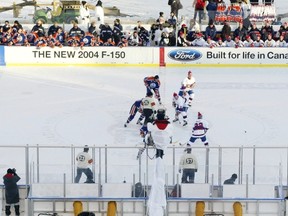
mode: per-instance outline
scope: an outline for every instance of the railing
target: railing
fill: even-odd
[[[197,157],[199,166],[195,181],[197,183],[212,183],[215,185],[221,185],[225,179],[230,177],[232,173],[238,173],[238,178],[236,183],[242,184],[247,182],[251,184],[265,184],[288,185],[288,147],[223,147],[219,146],[217,147],[193,147],[192,153]],[[76,162],[75,159],[76,155],[83,150],[83,146],[50,146],[40,145],[32,146],[28,145],[26,146],[0,146],[0,157],[8,164],[2,164],[1,168],[3,174],[9,168],[16,168],[21,178],[21,183],[26,184],[44,182],[63,182],[64,173],[66,177],[66,182],[74,182]],[[144,152],[139,160],[136,159],[138,151],[138,147],[118,146],[90,146],[90,152],[95,162],[92,167],[96,183],[119,182],[125,181],[130,182],[138,181],[149,185],[151,181],[154,163]],[[178,164],[184,148],[176,145],[168,148],[164,156],[166,167],[166,181],[170,186],[180,182],[181,177],[178,173]],[[148,156],[153,157],[154,153],[154,149],[148,149]]]

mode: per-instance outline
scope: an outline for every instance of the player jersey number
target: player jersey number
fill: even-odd
[[[203,124],[204,123],[199,122],[201,123],[195,123],[194,126],[193,130],[200,130],[204,129]]]
[[[186,160],[186,164],[192,164],[193,163],[193,159],[191,158],[187,158]]]

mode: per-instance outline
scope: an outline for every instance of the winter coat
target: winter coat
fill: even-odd
[[[19,202],[19,192],[18,188],[17,183],[20,179],[20,177],[16,174],[8,173],[3,177],[3,181],[5,186],[5,193],[6,203],[9,204],[15,204]]]

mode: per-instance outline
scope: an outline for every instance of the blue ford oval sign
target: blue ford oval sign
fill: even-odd
[[[178,50],[173,50],[168,53],[169,58],[170,58],[177,61],[194,61],[200,59],[202,57],[202,53],[199,52],[199,51],[191,49],[176,49]]]

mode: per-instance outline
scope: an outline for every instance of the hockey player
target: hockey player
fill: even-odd
[[[188,106],[188,101],[186,97],[187,94],[185,90],[181,96],[180,96],[175,93],[173,95],[173,103],[172,101],[174,108],[175,106],[175,119],[172,121],[175,122],[179,121],[179,115],[182,115],[183,119],[183,126],[186,126],[188,124],[187,119],[187,112],[189,105]]]
[[[157,75],[153,76],[145,77],[144,80],[144,85],[146,86],[147,94],[150,92],[155,94],[155,98],[158,99],[158,100],[161,105],[160,91],[159,93],[160,83],[159,76]]]
[[[189,100],[188,105],[190,106],[192,105],[192,101],[194,98],[194,93],[193,89],[195,86],[195,82],[196,84],[195,78],[193,76],[191,71],[188,71],[187,77],[183,80],[181,84],[181,88],[179,92],[179,96],[182,96],[184,93],[185,90],[187,92],[189,96]]]
[[[152,140],[153,144],[156,149],[155,168],[153,181],[149,197],[148,204],[148,211],[150,216],[155,216],[164,215],[165,210],[167,202],[166,203],[165,184],[165,167],[163,159],[163,156],[167,147],[171,142],[171,137],[172,131],[170,123],[167,116],[165,114],[165,109],[159,109],[157,112],[155,123],[149,127],[150,131],[146,134],[145,139],[148,143],[148,139]]]
[[[147,92],[146,97],[142,99],[142,103],[141,103],[143,111],[143,114],[145,118],[144,123],[140,130],[140,135],[144,138],[148,131],[147,125],[149,122],[153,122],[154,120],[154,116],[155,106],[156,104],[153,98],[153,94],[150,90],[150,92]]]
[[[192,134],[188,143],[190,145],[192,145],[197,139],[201,139],[205,146],[208,146],[208,142],[206,138],[206,134],[209,128],[207,122],[203,120],[203,117],[201,113],[199,111],[198,113],[198,118],[194,124],[193,126],[192,133]]]
[[[125,124],[124,123],[124,127],[128,127],[127,126],[134,118],[137,112],[141,113],[140,117],[138,118],[137,123],[138,124],[142,125],[141,121],[145,118],[144,117],[142,109],[142,99],[138,100],[136,100],[133,104],[130,109],[129,116]]]

